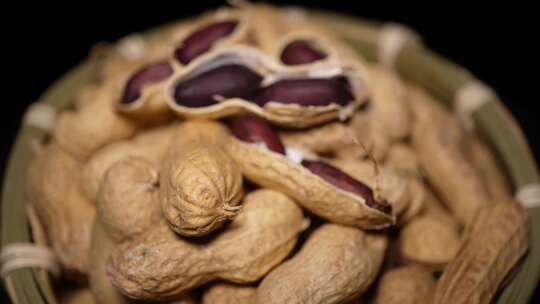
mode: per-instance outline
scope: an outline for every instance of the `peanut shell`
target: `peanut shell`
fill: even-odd
[[[60,147],[76,157],[82,160],[88,159],[96,150],[108,144],[119,140],[128,138],[135,134],[138,125],[133,121],[117,113],[113,105],[115,101],[116,95],[114,89],[117,85],[116,81],[109,81],[100,86],[93,85],[91,93],[86,91],[84,97],[92,100],[78,102],[81,106],[74,110],[68,110],[61,113],[54,129],[54,137]]]
[[[28,201],[32,205],[44,227],[47,240],[68,276],[77,279],[84,279],[88,270],[88,252],[90,244],[91,230],[95,215],[95,207],[80,194],[78,184],[82,163],[71,155],[63,151],[57,144],[53,142],[38,152],[28,169],[25,194]]]
[[[233,221],[220,233],[197,242],[191,242],[177,235],[163,222],[138,238],[118,246],[113,252],[107,266],[107,271],[113,282],[123,293],[135,299],[158,300],[170,299],[186,290],[194,288],[216,279],[239,283],[250,283],[258,280],[279,263],[291,252],[297,240],[298,235],[307,227],[308,223],[295,203],[281,193],[269,190],[257,190],[246,196],[243,209]],[[243,254],[238,254],[238,248],[242,248]]]
[[[465,134],[456,118],[447,113],[443,108],[423,92],[416,89],[411,89],[409,98],[412,102],[417,121],[413,133],[413,144],[421,164],[429,181],[444,200],[444,201],[463,224],[470,224],[476,212],[481,206],[490,204],[491,200],[481,178],[474,168],[465,151]]]
[[[447,266],[437,284],[435,295],[435,303],[490,303],[503,280],[528,249],[530,238],[530,225],[527,213],[518,203],[498,203],[482,207],[465,233],[464,240],[456,256]]]
[[[485,184],[491,198],[498,201],[510,201],[512,196],[508,179],[504,174],[497,162],[494,156],[488,148],[488,147],[484,145],[478,137],[475,137],[470,140],[470,147],[469,147],[473,164],[481,176]]]
[[[383,260],[387,243],[385,235],[371,235],[355,228],[345,227],[333,224],[324,224],[311,235],[298,253],[289,260],[280,265],[264,278],[257,290],[257,303],[323,303],[328,304],[346,302],[357,297],[370,286],[375,279]]]
[[[433,303],[433,296],[435,288],[435,281],[431,273],[425,269],[418,266],[406,266],[386,271],[381,277],[378,282],[376,293],[372,303],[377,304],[426,304]]]
[[[80,187],[85,197],[92,200],[97,200],[99,188],[107,170],[115,163],[123,159],[133,156],[141,157],[150,161],[157,168],[159,168],[164,156],[170,141],[177,126],[176,124],[171,124],[166,126],[155,128],[141,133],[132,140],[119,141],[106,146],[95,153],[83,167]]]
[[[177,130],[172,140],[163,163],[162,176],[160,187],[163,210],[163,214],[174,231],[185,236],[202,236],[218,228],[237,214],[241,207],[241,201],[243,194],[243,182],[241,173],[236,164],[216,140],[228,137],[227,131],[222,125],[212,122],[187,122]]]
[[[202,304],[250,304],[255,303],[256,287],[250,286],[246,286],[228,283],[217,283],[209,288],[207,291],[205,291],[202,297]]]
[[[306,209],[332,222],[369,229],[378,229],[386,227],[393,223],[395,217],[385,212],[368,206],[365,199],[357,195],[337,188],[294,161],[285,156],[266,149],[257,145],[245,143],[231,136],[229,141],[225,146],[230,155],[237,163],[245,177],[262,186],[280,191],[290,196]]]
[[[180,117],[210,119],[215,119],[240,113],[249,112],[265,118],[273,123],[285,126],[299,128],[322,123],[339,118],[344,119],[350,116],[355,108],[364,103],[367,92],[362,63],[356,61],[344,66],[337,66],[332,69],[312,67],[306,67],[295,71],[275,63],[269,56],[257,49],[245,46],[234,46],[216,50],[200,56],[184,68],[178,69],[168,82],[165,93],[170,108]],[[284,79],[317,78],[330,78],[338,76],[345,76],[350,84],[355,99],[345,106],[334,103],[324,106],[301,106],[297,104],[287,104],[271,101],[261,107],[253,102],[240,98],[225,98],[215,97],[217,103],[209,106],[199,107],[189,107],[177,103],[173,98],[175,86],[186,79],[190,79],[207,71],[231,64],[240,65],[246,67],[263,77],[262,83],[266,86]]]
[[[159,196],[159,177],[158,172],[151,163],[143,158],[137,157],[129,157],[114,164],[106,173],[102,185],[101,183],[99,198],[97,208],[97,214],[105,230],[113,240],[118,241],[126,239],[142,233],[161,218],[161,208]]]

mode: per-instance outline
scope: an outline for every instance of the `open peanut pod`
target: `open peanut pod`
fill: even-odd
[[[433,53],[413,34],[399,27],[316,10],[291,9],[234,1],[232,6],[128,36],[91,56],[48,89],[25,115],[4,176],[1,212],[1,276],[13,303],[58,303],[76,283],[80,294],[98,303],[125,303],[140,302],[195,303],[194,294],[204,302],[311,303],[359,303],[364,301],[446,303],[529,303],[540,273],[540,179],[537,166],[521,130],[494,93],[465,70]],[[403,38],[398,48],[388,52],[388,32]]]

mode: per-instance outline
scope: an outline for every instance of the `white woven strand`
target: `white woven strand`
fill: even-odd
[[[57,112],[55,108],[47,104],[41,103],[33,103],[27,110],[24,116],[23,120],[24,124],[40,129],[48,133],[51,133],[54,127],[56,120],[57,116]]]
[[[139,34],[131,34],[119,40],[116,46],[116,49],[119,54],[128,60],[134,61],[142,58],[146,55],[147,51],[147,47],[146,42],[143,37]]]
[[[382,65],[388,69],[394,69],[395,63],[396,60],[407,42],[412,42],[417,44],[421,44],[421,40],[418,34],[407,27],[396,23],[388,23],[382,28],[378,38],[377,51],[378,60]]]
[[[517,191],[515,196],[516,200],[522,204],[526,208],[531,208],[540,207],[540,183],[530,183],[520,187]]]
[[[58,276],[60,272],[60,269],[55,256],[50,250],[49,248],[43,246],[26,243],[13,243],[4,247],[0,255],[0,275],[2,278],[11,272],[17,269],[35,267],[42,268],[54,275]]]
[[[472,117],[475,112],[485,104],[493,101],[496,99],[496,95],[494,91],[485,85],[477,81],[473,81],[466,84],[459,88],[455,95],[454,104],[454,110],[461,121],[470,132],[474,127],[474,121]]]

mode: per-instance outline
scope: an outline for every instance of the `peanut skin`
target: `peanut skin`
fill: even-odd
[[[435,288],[435,281],[431,273],[427,270],[418,266],[403,266],[405,267],[396,268],[384,273],[378,283],[376,293],[372,303],[377,304],[428,304],[433,302],[433,296]]]
[[[144,234],[115,248],[107,265],[107,271],[113,282],[123,293],[135,299],[154,300],[167,300],[186,290],[194,288],[216,279],[239,283],[248,283],[257,281],[286,257],[292,250],[299,234],[308,224],[304,218],[301,211],[292,200],[280,193],[269,190],[257,190],[246,196],[243,209],[234,220],[219,233],[196,242],[186,240],[176,234],[163,222]],[[239,247],[244,254],[238,254]]]
[[[184,236],[202,236],[218,228],[237,214],[241,207],[241,201],[243,194],[242,176],[235,162],[229,157],[216,140],[227,136],[227,130],[218,123],[210,122],[187,122],[176,131],[176,135],[171,142],[162,166],[162,181],[160,185],[163,213],[173,230]]]
[[[161,218],[161,207],[159,199],[159,179],[158,172],[149,161],[139,157],[128,157],[112,166],[106,173],[104,180],[101,186],[97,208],[97,213],[100,220],[108,234],[113,240],[118,241],[129,238],[141,233],[149,228],[150,226]]]
[[[464,225],[470,224],[477,210],[482,206],[492,203],[486,188],[481,178],[474,168],[465,150],[465,134],[457,120],[423,92],[412,89],[410,98],[412,102],[417,121],[413,131],[412,141],[423,169],[429,181],[451,210]]]
[[[88,252],[90,244],[91,231],[95,215],[95,207],[93,203],[88,201],[81,195],[78,185],[82,163],[59,147],[54,141],[37,154],[29,167],[27,176],[26,195],[27,201],[32,205],[44,227],[47,240],[58,258],[68,277],[81,280],[85,278],[88,271]]]
[[[387,243],[385,235],[371,235],[355,228],[345,227],[333,224],[324,224],[311,235],[298,253],[269,273],[263,280],[257,290],[257,303],[322,303],[328,304],[346,302],[355,298],[367,289],[375,279],[383,260]]]
[[[203,295],[202,300],[202,304],[250,304],[255,303],[256,287],[250,286],[246,286],[228,283],[217,283],[209,288]]]

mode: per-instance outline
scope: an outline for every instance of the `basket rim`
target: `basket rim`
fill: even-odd
[[[503,152],[502,158],[505,170],[516,188],[526,184],[539,182],[538,167],[526,140],[519,126],[500,100],[496,99],[480,108],[472,117],[479,127],[478,132],[487,134],[488,143],[493,152]],[[31,151],[27,143],[31,138],[42,137],[46,133],[31,126],[21,126],[13,145],[4,174],[0,215],[1,247],[14,242],[30,242],[31,238],[24,203],[24,182],[26,166],[31,157]],[[424,46],[410,45],[402,50],[397,59],[396,68],[400,75],[419,84],[425,88],[430,85],[424,77],[411,72],[410,66],[419,64],[431,77],[440,81],[438,88],[427,90],[439,100],[451,104],[456,90],[466,82],[477,81],[470,73],[457,65],[439,56]],[[344,14],[317,10],[309,10],[309,18],[333,27],[343,39],[350,43],[368,59],[376,59],[376,41],[383,24]],[[530,250],[517,276],[503,291],[497,303],[506,303],[510,298],[516,303],[527,303],[534,292],[537,282],[529,282],[526,278],[539,277],[540,271],[540,208],[529,208],[529,214],[533,225]],[[52,105],[59,110],[67,107],[72,97],[82,84],[86,84],[94,78],[103,57],[94,56],[73,69],[51,85],[37,101]],[[22,269],[11,272],[3,278],[8,294],[15,303],[56,303],[49,283],[37,278],[45,272],[39,269]],[[155,27],[141,34],[146,38],[158,35],[172,23]],[[506,140],[500,136],[502,125],[505,130],[503,136],[512,139],[513,150],[508,151],[499,151],[503,149],[510,149]],[[490,123],[494,118],[497,123]]]

